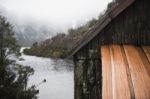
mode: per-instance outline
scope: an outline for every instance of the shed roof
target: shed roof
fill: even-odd
[[[97,34],[101,32],[99,31],[101,31],[115,18],[128,7],[137,0],[123,0],[123,1],[113,7],[107,12],[105,14],[102,19],[103,20],[98,21],[91,29],[87,31],[86,35],[74,45],[71,51],[71,56],[75,54],[77,52],[84,46],[90,42],[96,35],[99,35]]]

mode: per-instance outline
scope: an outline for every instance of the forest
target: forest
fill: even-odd
[[[86,32],[87,31],[92,28],[92,26],[98,21],[95,19],[93,19],[86,24],[82,26],[75,29],[72,29],[72,28],[68,30],[68,33],[57,33],[57,35],[51,38],[39,43],[35,42],[31,47],[30,49],[26,49],[25,48],[24,53],[28,55],[33,55],[43,57],[59,58],[63,58],[67,57],[68,53],[71,49],[73,44],[75,43],[83,37],[81,36],[84,36]]]

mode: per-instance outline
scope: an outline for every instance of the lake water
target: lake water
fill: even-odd
[[[22,55],[23,61],[17,61],[17,63],[28,66],[30,66],[35,69],[34,75],[30,76],[28,84],[28,86],[35,85],[37,86],[37,89],[39,89],[39,96],[38,94],[39,99],[74,99],[74,91],[73,70],[73,66],[71,61],[67,60],[63,60],[57,59],[58,60],[47,58],[38,57],[34,56]],[[42,79],[46,79],[46,83],[40,83],[44,80]]]

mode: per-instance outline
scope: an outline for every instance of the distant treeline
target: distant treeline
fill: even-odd
[[[86,24],[75,29],[72,28],[68,30],[68,33],[59,33],[55,36],[51,38],[46,40],[39,43],[35,42],[31,47],[30,49],[25,49],[24,52],[25,54],[30,55],[38,56],[43,57],[60,58],[65,58],[68,54],[68,53],[71,49],[73,45],[85,35],[94,25],[95,24],[102,19],[105,13],[104,14],[100,14],[98,18],[99,19],[93,19],[87,22]],[[123,0],[113,0],[112,2],[108,4],[107,9],[105,12],[109,11],[113,6]]]
[[[87,31],[98,21],[95,19],[93,19],[90,21],[85,25],[75,29],[70,29],[69,28],[68,33],[59,33],[55,36],[49,39],[46,39],[46,40],[39,43],[35,42],[31,47],[30,49],[26,49],[25,48],[24,53],[28,55],[33,55],[43,57],[61,58],[62,58],[66,57],[68,53],[74,44],[75,43],[87,32],[85,31]]]

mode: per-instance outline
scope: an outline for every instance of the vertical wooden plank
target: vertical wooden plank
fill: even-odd
[[[121,48],[124,61],[124,62],[126,66],[127,77],[128,79],[127,78],[130,90],[131,98],[131,99],[135,99],[135,96],[133,84],[131,76],[131,74],[128,61],[127,60],[127,59],[124,48],[123,49],[123,45],[122,44]]]
[[[150,46],[144,46],[142,47],[150,63]]]
[[[117,45],[111,45],[110,47],[112,50],[112,60],[110,61],[113,61],[113,66],[115,67],[113,67],[115,71],[114,70],[115,76],[115,81],[113,82],[113,86],[115,86],[115,90],[114,90],[115,92],[114,93],[116,97],[114,98],[117,99],[131,99],[131,93],[130,89],[131,90],[129,85],[126,67],[127,66],[124,60],[124,58],[121,48],[121,46]]]
[[[115,70],[114,66],[115,67],[114,65],[113,56],[113,51],[110,45],[110,54],[111,58],[112,72],[112,95],[113,95],[112,99],[116,99],[117,95],[116,97],[116,76],[115,73],[116,75]]]
[[[150,77],[150,62],[148,58],[148,56],[150,58],[150,56],[149,55],[150,55],[150,53],[148,51],[150,51],[150,49],[148,50],[148,48],[150,48],[150,47],[148,47],[148,46],[146,47],[146,51],[144,51],[144,49],[142,49],[141,47],[136,48],[142,60],[144,66],[145,66],[145,69],[146,69],[147,73],[149,76]],[[149,54],[149,55],[148,54]]]
[[[110,53],[109,46],[102,46],[101,49],[102,63],[102,79],[103,77],[102,86],[102,99],[112,99],[113,95],[112,97],[112,73],[111,58]]]
[[[135,96],[136,99],[150,99],[150,95],[148,94],[150,94],[149,90],[150,78],[147,73],[146,70],[145,66],[144,65],[143,60],[140,56],[139,53],[135,47],[130,45],[125,45],[124,47],[127,58],[129,65],[129,66],[131,73],[132,80],[134,88]]]

